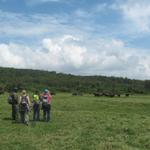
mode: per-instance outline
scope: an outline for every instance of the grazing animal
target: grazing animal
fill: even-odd
[[[126,93],[125,96],[128,97],[129,97],[129,93]]]
[[[110,95],[107,93],[103,93],[103,96],[107,96],[106,97]]]
[[[56,93],[55,92],[51,92],[51,95],[56,95]]]
[[[113,94],[109,94],[109,97],[115,97],[115,94],[111,93]]]
[[[80,92],[75,92],[71,94],[74,96],[80,96],[84,95]]]
[[[119,94],[116,95],[119,97],[121,97],[121,95]]]
[[[98,97],[99,95],[99,93],[93,93],[94,96]]]
[[[93,93],[93,95],[99,97],[99,96],[103,96],[103,93],[100,93],[97,92]]]

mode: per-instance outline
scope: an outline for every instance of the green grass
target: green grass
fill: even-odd
[[[11,107],[7,103],[7,95],[0,96],[0,150],[67,150],[150,150],[150,96],[134,96],[127,98],[123,97],[119,98],[115,98],[95,97],[89,95],[73,97],[71,94],[59,94],[53,97],[52,110],[52,123],[38,122],[35,124],[32,123],[28,126],[20,124],[14,124],[9,120],[11,112]],[[31,119],[33,114],[30,114]]]

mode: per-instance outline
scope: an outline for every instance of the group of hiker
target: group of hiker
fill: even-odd
[[[38,91],[35,91],[32,97],[33,98],[30,98],[26,91],[27,90],[22,90],[22,91],[20,95],[18,93],[18,89],[16,88],[14,88],[12,92],[10,94],[8,98],[8,103],[12,105],[12,120],[16,121],[14,122],[19,122],[23,123],[27,125],[29,124],[29,114],[33,109],[33,121],[39,121],[40,119],[40,111],[42,108],[43,112],[43,120],[49,122],[50,120],[51,105],[52,97],[49,90],[47,89],[45,89],[43,93],[40,94]]]

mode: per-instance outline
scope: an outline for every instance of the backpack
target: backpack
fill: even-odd
[[[30,110],[29,109],[28,100],[27,96],[21,96],[20,109],[22,111]]]
[[[43,98],[43,102],[42,103],[43,107],[47,107],[48,103],[49,103],[48,96],[49,95],[44,95]]]
[[[8,103],[11,104],[13,103],[12,96],[9,96],[8,99]]]
[[[18,104],[17,97],[16,98],[14,94],[13,94],[9,96],[8,99],[8,103],[11,104]]]

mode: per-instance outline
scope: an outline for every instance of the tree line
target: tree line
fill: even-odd
[[[145,94],[150,93],[150,81],[148,80],[142,81],[144,80],[138,80],[119,77],[96,76],[84,76],[68,74],[60,73],[53,71],[52,72],[46,71],[28,69],[24,69],[4,68],[0,67],[0,92],[8,92],[12,90],[12,88],[16,87],[21,90],[26,89],[32,91],[36,89],[40,90],[41,89],[47,88],[55,92],[75,92],[77,91],[86,93],[103,92],[124,93],[132,93]]]

